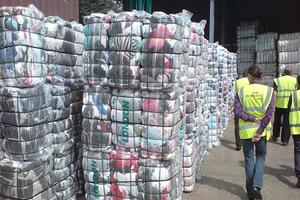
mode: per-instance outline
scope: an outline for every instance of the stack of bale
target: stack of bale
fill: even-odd
[[[198,23],[191,23],[190,39],[189,52],[189,64],[187,68],[188,74],[187,94],[186,103],[186,133],[184,142],[183,155],[183,188],[185,192],[189,192],[194,189],[195,181],[195,177],[196,167],[198,162],[198,158],[197,154],[199,145],[199,117],[200,97],[199,89],[200,85],[199,78],[201,61],[200,57],[202,53],[202,49],[201,47],[204,38],[202,34],[203,32],[201,25]]]
[[[160,12],[154,12],[151,17],[145,18],[144,25],[142,48],[142,59],[141,82],[143,105],[143,109],[142,123],[144,126],[141,139],[141,151],[139,161],[139,191],[140,199],[180,199],[182,191],[181,187],[182,181],[182,155],[181,151],[179,133],[184,123],[184,107],[180,105],[182,96],[184,92],[180,86],[180,72],[183,50],[183,46],[182,37],[184,22],[183,18],[178,15],[170,15]]]
[[[218,48],[218,56],[219,86],[220,90],[219,91],[219,105],[221,117],[221,125],[220,129],[221,132],[225,131],[227,127],[229,122],[230,104],[231,92],[230,94],[231,86],[231,78],[230,74],[231,74],[230,66],[228,62],[229,57],[229,53],[228,50],[223,47],[219,45]]]
[[[141,59],[141,46],[143,27],[143,21],[144,12],[132,11],[134,12],[123,12],[119,13],[112,18],[108,31],[109,39],[109,58],[110,64],[108,76],[109,78],[109,85],[112,91],[111,107],[112,137],[113,150],[110,155],[111,179],[111,193],[113,199],[139,199],[138,182],[139,156],[141,148],[141,136],[143,128],[141,123],[143,103],[140,88],[140,83],[141,71],[140,67]]]
[[[45,40],[42,34],[44,15],[32,5],[25,7],[0,7],[0,29],[1,33],[0,54],[1,70],[0,83],[1,87],[0,94],[0,109],[1,133],[3,137],[3,143],[4,159],[0,160],[0,199],[49,199],[54,198],[55,192],[52,187],[51,172],[53,168],[53,155],[52,114],[51,100],[49,92],[44,84],[46,79],[48,58],[45,49]]]
[[[82,123],[83,127],[82,138],[84,146],[83,157],[83,163],[85,186],[85,197],[87,200],[94,199],[103,199],[111,197],[110,169],[110,155],[112,151],[112,145],[111,140],[112,136],[110,115],[111,111],[110,103],[111,99],[111,93],[109,88],[95,85],[91,86],[85,86],[83,104],[83,116],[84,118]]]
[[[238,71],[239,77],[243,77],[242,76],[243,71],[252,65],[255,64],[255,50],[256,38],[258,30],[258,24],[255,22],[242,22],[241,26],[237,26],[237,45],[238,49],[237,51],[238,67]]]
[[[81,143],[81,114],[82,94],[77,92],[77,87],[83,84],[83,70],[82,65],[83,39],[82,26],[74,22],[68,22],[58,17],[51,17],[44,19],[45,24],[44,35],[45,35],[46,47],[49,59],[48,62],[48,74],[47,81],[51,84],[49,88],[53,99],[52,110],[53,108],[53,133],[55,140],[54,146],[55,148],[54,155],[53,186],[55,187],[57,199],[64,199],[75,198],[78,188],[76,187],[82,184],[76,181],[84,177],[80,176],[81,164],[82,155],[80,155]]]
[[[196,180],[200,180],[202,176],[204,159],[206,155],[208,149],[209,141],[208,122],[209,110],[208,99],[207,95],[208,87],[207,81],[208,75],[208,48],[209,44],[208,40],[204,38],[204,40],[202,46],[201,65],[200,64],[199,77],[200,82],[199,89],[199,93],[200,103],[199,110],[200,108],[199,114],[200,112],[199,119],[199,131],[200,135],[199,140],[199,144],[197,144],[198,148],[198,161],[196,169]],[[204,28],[206,24],[206,21],[201,21],[203,29],[203,35],[204,33]]]
[[[256,43],[256,65],[260,67],[263,71],[264,75],[263,82],[263,84],[265,84],[272,87],[273,85],[273,80],[277,75],[278,68],[277,61],[277,46],[278,34],[276,33],[265,33],[257,36]]]
[[[111,117],[111,92],[108,86],[108,66],[109,68],[108,40],[107,31],[109,27],[109,23],[111,19],[111,15],[97,14],[93,14],[84,18],[84,31],[86,44],[83,56],[84,64],[84,77],[88,84],[84,89],[83,107],[82,110],[83,117],[82,128],[83,126],[82,138],[84,150],[83,151],[83,160],[82,162],[84,171],[85,191],[86,192],[85,197],[87,200],[96,199],[105,199],[111,197],[110,168],[110,154],[112,151],[112,140]]]
[[[209,54],[208,74],[209,74],[207,81],[208,85],[207,95],[208,97],[207,101],[209,106],[208,108],[209,112],[208,121],[209,143],[209,148],[212,148],[213,146],[217,146],[220,144],[218,136],[219,136],[220,130],[220,121],[219,100],[219,78],[218,57],[218,44],[216,43],[210,43],[209,46],[208,50]]]
[[[293,70],[293,74],[298,75],[296,74],[300,74],[300,33],[291,33],[287,34],[282,34],[279,36],[278,47],[278,51],[279,71],[278,75],[281,76],[284,69],[287,67]]]
[[[229,113],[232,113],[233,111],[233,107],[235,95],[235,91],[233,85],[233,83],[236,79],[238,77],[237,72],[237,55],[234,53],[229,53],[228,59],[228,63],[230,72],[229,73],[230,89],[229,91],[230,95],[230,99],[228,100],[229,108]]]

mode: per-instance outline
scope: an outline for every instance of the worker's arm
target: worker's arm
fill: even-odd
[[[277,85],[274,80],[273,85],[274,91],[277,91]]]
[[[291,95],[288,102],[288,107],[287,110],[288,108],[288,112],[290,112],[292,101],[292,95]]]
[[[273,92],[272,98],[267,110],[264,117],[262,118],[259,129],[257,130],[257,134],[260,134],[261,135],[270,122],[275,108],[275,98],[276,94],[277,93]]]
[[[242,119],[246,121],[250,121],[255,122],[256,118],[255,120],[255,117],[252,116],[247,114],[247,113],[244,112],[242,105],[238,96],[236,95],[235,99],[234,108],[234,113],[235,117],[241,118]]]

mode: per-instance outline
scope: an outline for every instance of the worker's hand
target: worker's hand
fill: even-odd
[[[252,142],[257,142],[261,139],[261,135],[260,134],[256,134],[256,135],[252,137]]]
[[[259,118],[255,118],[255,122],[259,124],[261,124],[261,122],[263,118],[264,117],[257,117]]]

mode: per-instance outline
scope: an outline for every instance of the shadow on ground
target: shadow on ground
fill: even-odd
[[[216,189],[220,190],[224,190],[239,197],[242,200],[247,200],[246,192],[245,191],[243,187],[239,185],[226,181],[219,179],[214,178],[205,176],[203,176],[201,182],[202,185],[207,185]]]
[[[232,150],[235,150],[235,143],[227,140],[225,139],[221,139],[221,144],[225,147]]]
[[[273,176],[286,185],[291,188],[295,188],[295,184],[290,182],[288,179],[288,177],[294,176],[294,169],[289,166],[285,165],[280,165],[281,168],[274,168],[269,166],[265,166],[265,174],[269,174],[269,175]],[[239,162],[240,166],[244,167],[244,163],[245,162],[241,161]]]
[[[294,176],[294,169],[286,165],[280,165],[281,168],[279,169],[274,168],[267,166],[265,168],[265,173],[268,174],[269,174],[277,178],[277,179],[291,188],[295,188],[295,187],[294,183],[292,183],[286,178],[293,176]]]

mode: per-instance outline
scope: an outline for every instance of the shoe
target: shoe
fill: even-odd
[[[261,189],[256,187],[252,189],[254,190],[252,191],[254,199],[257,199],[262,200],[262,198]]]
[[[277,140],[278,142],[278,138],[272,136],[272,141],[276,142]]]
[[[297,188],[300,188],[300,178],[298,178],[298,181],[296,185]]]
[[[282,142],[282,146],[288,146],[288,143],[286,142]]]
[[[236,147],[236,151],[240,151],[241,150],[241,146],[239,145],[237,146]]]

